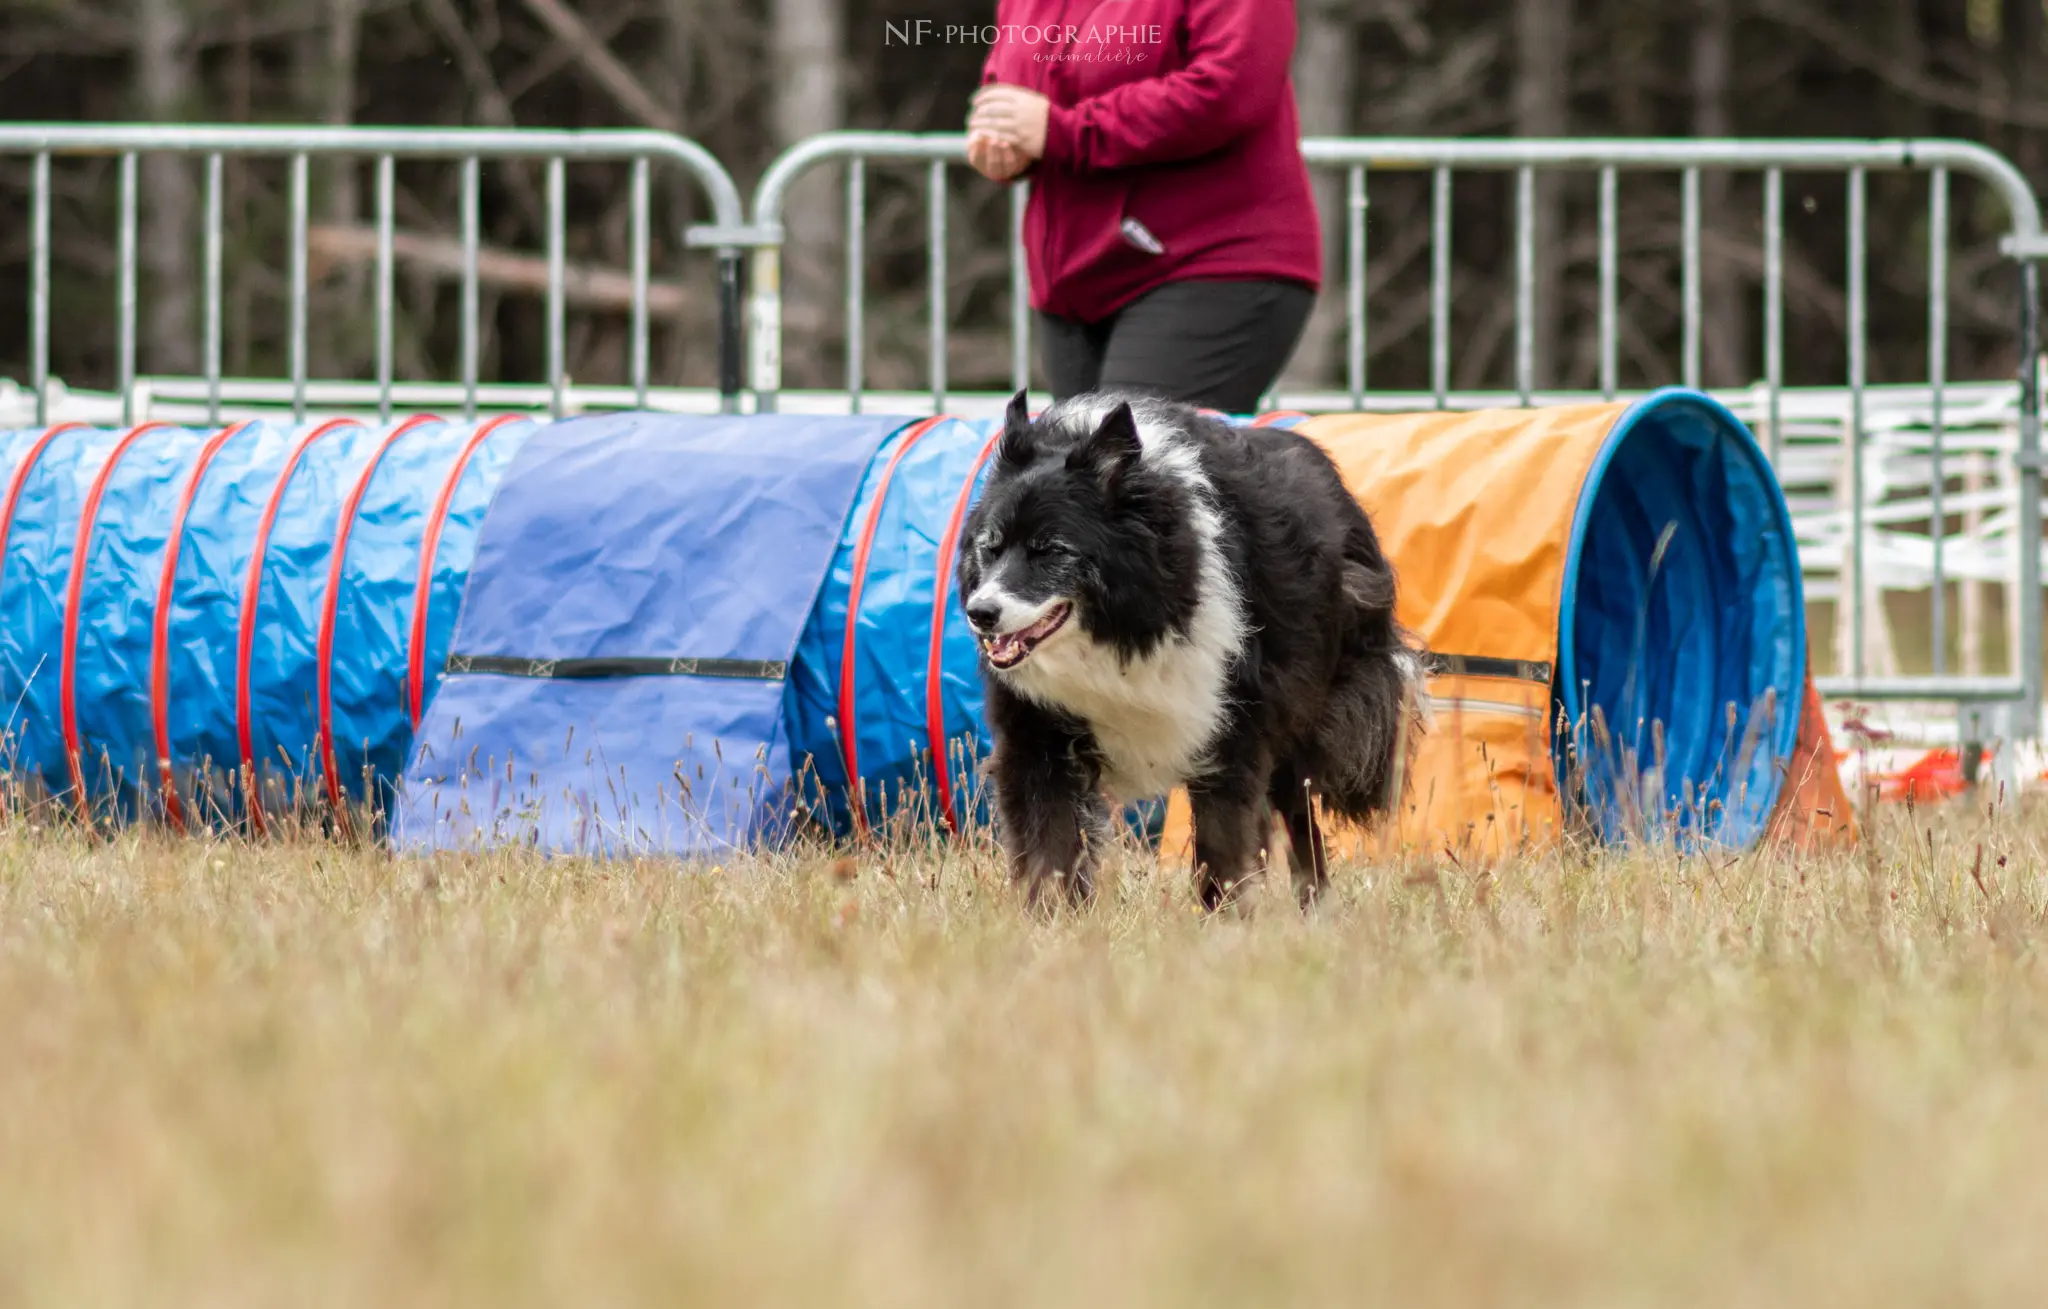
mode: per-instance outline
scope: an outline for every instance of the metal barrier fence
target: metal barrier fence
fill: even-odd
[[[1460,172],[1505,174],[1513,178],[1513,370],[1517,400],[1539,401],[1536,384],[1536,185],[1541,174],[1590,173],[1598,182],[1598,393],[1619,394],[1619,175],[1673,173],[1680,180],[1680,350],[1672,380],[1699,384],[1702,348],[1702,176],[1710,172],[1760,174],[1763,181],[1763,379],[1748,413],[1778,458],[1786,434],[1785,179],[1787,172],[1842,174],[1848,193],[1844,447],[1847,519],[1807,561],[1836,569],[1848,626],[1842,675],[1823,684],[1828,694],[1870,700],[1938,700],[1995,707],[2007,735],[2036,735],[2042,687],[2040,388],[2037,260],[2048,253],[2040,208],[2023,175],[1998,153],[1964,142],[1309,140],[1303,146],[1310,166],[1343,179],[1344,392],[1331,403],[1357,408],[1389,402],[1368,388],[1367,202],[1375,174],[1424,175],[1429,185],[1428,391],[1400,400],[1442,407],[1475,402],[1452,392],[1453,179]],[[631,165],[629,379],[603,403],[649,402],[651,179],[656,165],[679,170],[709,202],[713,222],[686,229],[685,245],[717,256],[718,406],[736,412],[750,381],[758,409],[775,409],[781,393],[783,216],[793,182],[823,164],[845,165],[846,404],[858,410],[864,393],[866,215],[871,164],[921,164],[925,177],[928,372],[933,409],[948,405],[948,168],[965,163],[964,136],[835,132],[792,146],[761,177],[749,215],[728,172],[697,143],[660,132],[20,124],[0,125],[0,154],[32,162],[28,232],[29,369],[38,420],[47,418],[50,391],[52,159],[91,156],[117,158],[116,378],[125,418],[135,417],[140,156],[168,153],[203,159],[202,378],[181,384],[216,417],[225,398],[264,403],[363,405],[388,415],[397,397],[423,389],[394,377],[395,168],[400,160],[442,160],[461,164],[459,386],[434,388],[474,412],[481,397],[515,392],[560,414],[567,408],[567,180],[572,161]],[[1925,512],[1931,523],[1933,676],[1874,676],[1868,668],[1870,530],[1919,511],[1880,501],[1899,444],[1873,445],[1868,414],[1868,176],[1878,172],[1914,172],[1928,178],[1928,407],[1924,420]],[[1948,498],[1950,179],[1971,178],[2003,207],[2008,226],[2002,245],[2019,285],[2015,341],[2022,371],[2008,443],[1994,449],[1973,433],[1972,457],[2010,457],[2009,491]],[[540,388],[488,386],[479,375],[480,166],[516,159],[546,166],[546,380]],[[374,161],[375,380],[364,385],[316,382],[308,377],[309,167],[315,157]],[[289,164],[287,380],[231,383],[223,379],[223,159],[262,156]],[[2010,572],[2019,603],[2016,658],[2010,676],[1952,675],[1945,665],[1948,629],[1945,523],[1993,503],[2011,519],[1997,534],[2016,543]],[[1009,375],[1014,388],[1029,384],[1031,321],[1020,235],[1028,187],[1009,189]],[[742,358],[741,265],[753,261],[745,317],[750,357]]]
[[[2048,253],[2040,208],[2026,178],[2003,156],[1973,143],[1946,141],[1783,141],[1308,139],[1303,152],[1312,169],[1341,171],[1345,186],[1345,369],[1351,407],[1367,404],[1366,205],[1373,172],[1426,172],[1430,177],[1430,391],[1424,402],[1442,408],[1457,402],[1451,391],[1451,216],[1456,172],[1510,173],[1514,179],[1514,367],[1516,396],[1523,405],[1535,401],[1535,211],[1538,174],[1590,171],[1598,176],[1599,393],[1618,395],[1619,175],[1624,172],[1676,173],[1681,183],[1681,349],[1676,381],[1697,387],[1701,374],[1702,309],[1701,178],[1708,171],[1761,174],[1764,182],[1764,407],[1759,419],[1774,458],[1780,454],[1785,373],[1785,177],[1788,172],[1845,174],[1848,197],[1846,429],[1849,520],[1840,594],[1849,625],[1848,668],[1822,684],[1827,694],[1864,700],[1939,701],[1999,706],[2004,735],[2036,735],[2042,692],[2041,504],[2038,259]],[[2004,208],[2009,226],[2000,248],[2013,263],[2019,290],[2015,339],[2019,361],[2015,493],[2019,648],[2008,677],[1956,676],[1946,670],[1948,572],[1942,554],[1946,482],[1943,397],[1948,382],[1950,178],[1975,178]],[[1929,179],[1929,516],[1933,523],[1932,616],[1935,674],[1927,677],[1871,677],[1865,667],[1870,589],[1866,584],[1867,509],[1868,177],[1873,172],[1918,172]],[[764,173],[753,199],[754,250],[749,304],[750,378],[758,406],[774,408],[781,388],[783,211],[791,186],[807,172],[833,162],[846,167],[846,387],[856,409],[863,391],[864,213],[870,163],[922,163],[926,177],[929,376],[934,410],[947,402],[947,168],[965,162],[964,135],[843,132],[814,137],[789,149]],[[1019,238],[1027,191],[1021,183],[1011,189],[1011,382],[1021,389],[1030,379],[1030,318]]]
[[[563,413],[566,379],[566,167],[571,161],[631,164],[630,385],[643,402],[649,389],[650,192],[654,165],[679,168],[708,199],[715,222],[686,231],[687,245],[716,251],[719,281],[719,389],[723,408],[738,411],[741,391],[740,284],[746,241],[740,192],[723,166],[698,143],[661,132],[250,126],[0,124],[0,156],[27,156],[32,164],[29,234],[29,366],[39,422],[47,418],[50,376],[52,159],[57,157],[114,156],[119,160],[116,317],[119,392],[131,410],[136,382],[139,156],[173,154],[204,158],[202,358],[209,416],[218,418],[226,384],[223,377],[223,160],[230,156],[279,158],[289,162],[288,329],[290,399],[295,417],[305,415],[308,396],[309,161],[317,157],[375,161],[375,400],[381,416],[391,412],[394,387],[395,166],[398,160],[453,160],[461,164],[461,270],[460,367],[464,412],[474,415],[479,392],[480,175],[484,161],[532,160],[546,164],[546,386],[552,412]]]

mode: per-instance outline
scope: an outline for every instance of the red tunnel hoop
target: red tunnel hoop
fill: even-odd
[[[952,419],[950,415],[940,415],[916,423],[909,428],[884,467],[873,502],[855,546],[847,604],[837,695],[837,711],[849,806],[856,835],[864,835],[867,829],[865,807],[859,779],[855,701],[858,616],[872,549],[893,477],[900,463],[925,435]]]
[[[78,727],[76,701],[76,664],[84,584],[89,565],[94,528],[105,491],[126,454],[141,437],[157,431],[175,430],[169,422],[147,422],[130,427],[115,444],[91,482],[81,509],[65,593],[59,667],[60,721],[75,808],[82,823],[91,823],[91,811],[83,767],[83,744]]]
[[[1311,416],[1302,411],[1288,410],[1279,410],[1261,414],[1254,419],[1251,425],[1255,427],[1271,427],[1286,419],[1306,419]]]
[[[432,586],[440,541],[453,500],[473,458],[487,438],[513,423],[525,420],[523,415],[502,415],[480,423],[464,445],[451,466],[424,527],[408,644],[406,690],[413,731],[418,732],[423,709],[427,631]]]
[[[939,543],[926,675],[926,705],[928,742],[932,757],[941,816],[949,829],[959,831],[952,792],[942,677],[945,633],[950,606],[953,570],[960,536],[980,474],[1002,438],[1000,431],[984,444],[962,485]]]
[[[292,447],[258,524],[239,616],[237,652],[236,710],[242,784],[253,828],[261,836],[267,829],[254,771],[251,678],[256,619],[260,602],[261,584],[270,536],[283,499],[302,459],[313,444],[332,431],[363,425],[354,418],[331,419],[312,429]]]
[[[166,818],[179,833],[187,830],[173,772],[169,726],[169,646],[171,613],[182,544],[190,510],[211,464],[226,443],[255,425],[247,421],[221,429],[202,446],[179,499],[167,542],[153,616],[150,684],[154,740]]]
[[[332,671],[335,628],[349,540],[361,503],[385,455],[402,437],[429,424],[446,422],[435,415],[416,415],[393,427],[379,443],[351,488],[338,513],[335,537],[331,552],[316,641],[316,738],[326,794],[331,808],[347,822],[338,775],[338,762],[332,734]]]

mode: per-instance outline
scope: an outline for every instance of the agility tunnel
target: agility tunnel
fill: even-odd
[[[0,701],[6,708],[2,769],[45,788],[88,817],[162,816],[172,822],[242,820],[261,830],[267,813],[301,802],[310,786],[331,806],[360,800],[403,767],[417,713],[433,695],[479,528],[497,481],[534,425],[520,419],[460,425],[419,418],[379,429],[346,419],[291,430],[256,421],[209,432],[152,423],[114,432],[73,426],[0,434]]]
[[[11,710],[9,766],[90,812],[261,825],[270,808],[372,801],[404,850],[529,844],[556,851],[705,855],[812,830],[850,837],[898,820],[965,828],[987,820],[976,767],[988,749],[974,644],[951,593],[952,558],[993,449],[992,424],[949,418],[617,415],[554,422],[246,425],[212,433],[166,428],[0,434],[0,690]],[[1630,406],[1414,416],[1328,416],[1293,423],[1328,449],[1378,524],[1401,578],[1401,618],[1432,652],[1434,727],[1418,744],[1398,831],[1371,839],[1499,849],[1552,838],[1579,817],[1609,840],[1660,833],[1741,846],[1765,834],[1819,716],[1806,691],[1803,612],[1789,526],[1768,466],[1739,422],[1699,394],[1667,391]]]
[[[1416,744],[1397,821],[1380,834],[1345,833],[1349,849],[1455,849],[1493,855],[1553,841],[1573,821],[1611,842],[1646,838],[1744,849],[1776,830],[1810,844],[1849,821],[1807,666],[1802,588],[1790,517],[1768,461],[1742,422],[1704,394],[1672,388],[1631,403],[1522,410],[1297,418],[1288,424],[1324,447],[1371,516],[1399,576],[1399,620],[1428,650],[1431,727]],[[1166,839],[1176,849],[1189,841],[1185,800],[1171,806]]]

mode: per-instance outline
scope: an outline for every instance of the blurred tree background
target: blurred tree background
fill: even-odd
[[[961,124],[983,51],[942,31],[992,17],[988,0],[0,0],[0,119],[655,127],[697,138],[732,170],[745,193],[778,150],[835,126],[948,131]],[[1332,135],[1957,136],[1987,142],[2048,183],[2048,0],[1301,0],[1296,84],[1307,132]],[[115,161],[59,159],[55,172],[54,371],[75,386],[107,386],[114,376]],[[230,376],[282,373],[287,173],[282,161],[231,161],[225,174],[226,366]],[[543,370],[543,166],[490,164],[484,171],[484,375],[537,381]],[[141,169],[142,371],[187,374],[199,369],[201,162],[160,156]],[[371,170],[339,162],[315,165],[312,250],[315,376],[364,377],[370,368]],[[401,377],[456,376],[458,171],[423,163],[399,168]],[[1375,387],[1427,386],[1428,178],[1374,174],[1370,208],[1371,374]],[[873,169],[868,217],[869,384],[915,388],[923,382],[925,236],[921,170]],[[1456,223],[1455,385],[1507,386],[1512,375],[1512,178],[1460,174]],[[1840,177],[1787,177],[1788,355],[1792,382],[1835,383],[1844,375],[1845,198]],[[1704,187],[1704,380],[1739,385],[1760,376],[1761,179],[1709,177]],[[1672,380],[1680,328],[1678,179],[1650,173],[1622,178],[1623,383]],[[626,306],[613,273],[629,268],[627,170],[580,164],[571,169],[569,256],[577,272],[569,368],[578,382],[624,378]],[[952,373],[955,388],[1000,386],[1008,374],[1005,192],[958,169],[950,178]],[[1595,193],[1590,177],[1545,182],[1538,195],[1539,384],[1594,383]],[[1875,175],[1871,189],[1872,380],[1924,377],[1927,210],[1925,179]],[[786,377],[791,386],[841,385],[843,194],[828,171],[801,188],[792,209]],[[679,175],[657,183],[657,381],[707,386],[715,360],[711,268],[678,234],[704,215],[701,196]],[[1986,378],[2013,368],[2014,282],[1994,248],[2003,215],[1980,187],[1956,183],[1953,375]],[[25,378],[29,160],[0,158],[0,306],[0,374]],[[1293,381],[1335,383],[1343,361],[1341,294],[1331,294],[1295,363]],[[1340,184],[1321,187],[1332,286],[1341,287]],[[890,35],[920,17],[938,34],[916,45]]]

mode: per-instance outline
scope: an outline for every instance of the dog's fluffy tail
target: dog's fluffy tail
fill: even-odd
[[[1333,814],[1365,826],[1389,814],[1401,799],[1412,751],[1427,722],[1427,699],[1423,663],[1419,653],[1405,643],[1351,660],[1330,696],[1316,734],[1316,745],[1323,758],[1318,778],[1324,803]]]

